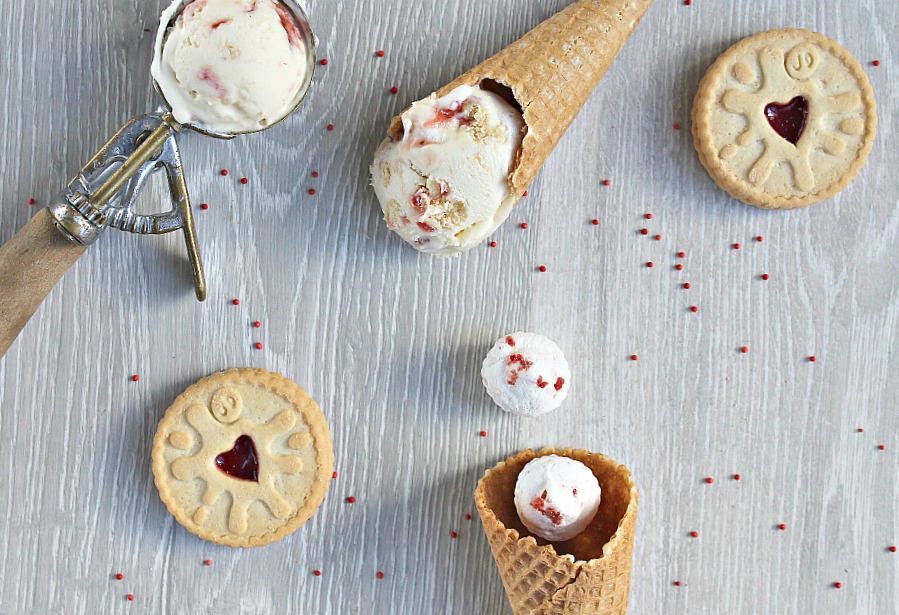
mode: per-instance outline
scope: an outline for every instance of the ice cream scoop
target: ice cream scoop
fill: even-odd
[[[522,523],[534,534],[551,541],[562,541],[569,540],[584,531],[596,515],[601,500],[601,488],[597,479],[588,467],[579,461],[563,456],[547,455],[530,460],[522,469],[517,479],[514,492],[514,503]]]
[[[403,134],[399,139],[387,138],[377,150],[371,170],[373,186],[381,205],[387,226],[419,251],[446,256],[455,256],[479,244],[505,221],[518,197],[511,192],[509,177],[522,141],[524,123],[520,112],[500,95],[477,86],[463,85],[440,97],[435,94],[414,103],[402,115]]]
[[[302,32],[300,23],[288,9],[277,0],[193,0],[179,10],[184,0],[177,0],[164,12],[157,35],[157,42],[151,72],[160,92],[170,107],[175,120],[182,124],[191,124],[213,133],[234,134],[258,131],[278,122],[296,108],[306,91],[314,63],[308,43],[309,34]]]
[[[542,415],[559,407],[568,393],[571,378],[569,365],[560,348],[550,339],[540,334],[528,332],[518,332],[499,338],[484,359],[481,372],[483,383],[494,402],[507,412],[530,417]]]

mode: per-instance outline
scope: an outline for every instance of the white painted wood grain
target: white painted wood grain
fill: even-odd
[[[899,6],[893,0],[752,2],[658,0],[496,241],[452,262],[418,255],[387,231],[368,183],[367,164],[392,115],[506,44],[567,3],[563,0],[336,2],[310,6],[325,66],[300,114],[270,132],[226,143],[190,136],[181,141],[194,200],[211,204],[196,215],[211,297],[196,304],[179,237],[140,238],[109,231],[62,281],[0,365],[0,613],[497,614],[510,612],[476,517],[470,496],[483,469],[521,448],[548,444],[582,446],[607,453],[631,466],[642,489],[630,613],[899,614],[899,557],[885,548],[899,542],[899,427],[897,373],[899,298],[899,198],[895,178]],[[789,26],[816,29],[841,41],[867,66],[880,106],[879,134],[869,165],[847,191],[804,212],[763,212],[735,202],[715,187],[693,154],[688,115],[697,82],[714,57],[737,39],[759,30]],[[182,388],[212,371],[246,364],[289,374],[318,400],[333,427],[338,473],[323,509],[295,536],[265,549],[242,551],[206,544],[177,526],[157,497],[149,468],[149,446],[159,416]],[[30,195],[43,204],[126,118],[154,107],[147,69],[160,1],[10,3],[0,22],[2,123],[0,241],[7,241],[31,216]],[[561,411],[533,421],[510,417],[492,406],[479,381],[479,363],[495,337],[522,327],[544,332],[565,348],[575,372],[571,394]],[[683,272],[673,271],[678,250],[686,251]],[[165,195],[154,187],[147,203]]]

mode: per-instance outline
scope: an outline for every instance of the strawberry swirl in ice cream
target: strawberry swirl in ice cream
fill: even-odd
[[[514,503],[520,519],[530,532],[550,541],[563,541],[568,540],[583,532],[598,512],[601,496],[601,490],[598,480],[588,467],[579,461],[564,456],[546,455],[532,460],[523,467],[517,479],[514,492]]]
[[[381,205],[387,226],[419,251],[446,256],[456,256],[480,243],[504,222],[518,198],[510,189],[509,176],[517,157],[522,140],[524,124],[521,114],[498,94],[473,86],[463,85],[439,98],[434,94],[413,104],[402,115],[403,134],[401,139],[386,139],[378,149],[371,170],[373,186]]]
[[[529,332],[516,332],[499,339],[484,359],[481,372],[483,381],[489,395],[502,409],[515,414],[531,417],[542,415],[559,407],[568,393],[571,377],[568,363],[559,347],[551,340],[542,335]]]
[[[261,130],[279,121],[292,112],[305,93],[313,70],[312,41],[306,40],[293,14],[282,4],[274,0],[192,0],[177,14],[183,0],[176,0],[162,15],[151,72],[176,121],[220,134],[234,134]]]

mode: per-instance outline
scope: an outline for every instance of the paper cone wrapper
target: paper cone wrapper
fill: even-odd
[[[638,497],[638,490],[628,469],[603,455],[579,449],[544,449],[539,452],[528,449],[488,470],[478,484],[475,494],[475,502],[507,594],[516,615],[625,615],[628,603]],[[596,517],[582,533],[568,541],[551,544],[530,534],[519,519],[514,503],[514,488],[521,469],[533,458],[550,454],[564,455],[579,461],[591,469],[601,485],[601,503]]]
[[[523,37],[437,91],[439,98],[461,85],[480,86],[504,96],[522,111],[525,132],[519,153],[510,173],[510,191],[519,197],[523,194],[638,24],[653,0],[579,0],[539,25]],[[396,116],[387,133],[394,139],[402,138],[403,131],[401,116]]]

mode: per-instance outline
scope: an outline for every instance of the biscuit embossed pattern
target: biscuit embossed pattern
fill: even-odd
[[[258,546],[282,538],[303,524],[323,500],[333,468],[333,458],[327,426],[319,409],[303,390],[285,378],[262,370],[240,369],[212,375],[191,386],[173,403],[160,423],[153,452],[153,468],[161,497],[175,517],[189,530],[208,540],[233,546]]]
[[[842,46],[822,35],[804,30],[778,30],[757,34],[741,41],[723,53],[709,70],[702,82],[694,104],[694,139],[701,160],[716,182],[736,198],[757,206],[776,209],[803,207],[831,197],[844,188],[858,173],[870,152],[876,128],[876,108],[871,88],[861,66]]]

